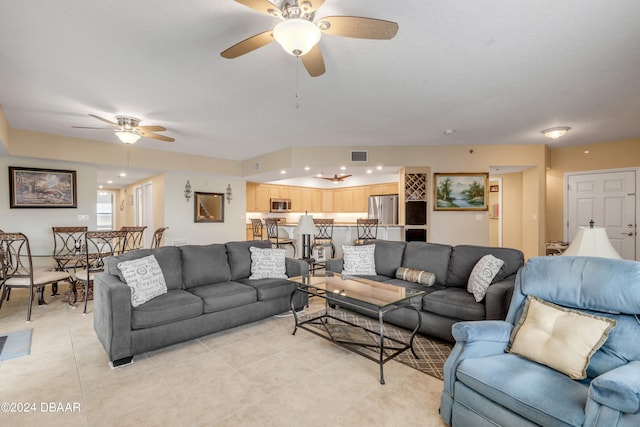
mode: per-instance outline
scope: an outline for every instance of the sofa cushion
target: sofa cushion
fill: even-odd
[[[447,268],[452,247],[448,245],[422,242],[417,242],[408,242],[406,245],[401,266],[415,269],[428,271],[435,274],[437,284],[445,284],[447,276]]]
[[[231,273],[227,258],[226,246],[223,244],[212,244],[210,245],[189,245],[180,247],[183,263],[183,280],[185,289],[215,283],[229,281],[231,278]]]
[[[251,256],[249,248],[253,246],[260,248],[271,248],[272,246],[271,242],[266,240],[262,241],[242,241],[226,243],[227,252],[231,275],[231,280],[236,280],[250,277],[251,272]]]
[[[585,413],[589,384],[572,380],[567,376],[549,368],[512,354],[505,353],[499,355],[463,360],[458,366],[456,373],[457,379],[480,394],[524,417],[537,425],[548,426],[562,425],[583,426],[585,419]],[[553,398],[550,397],[550,390],[553,390]]]
[[[476,301],[480,302],[485,296],[488,288],[500,270],[504,263],[504,261],[489,254],[482,257],[475,265],[469,277],[467,287],[467,291],[473,294]]]
[[[406,244],[405,242],[401,241],[375,240],[368,244],[375,244],[375,269],[377,274],[385,276],[394,277],[398,267],[402,266],[402,261]]]
[[[265,279],[240,279],[238,282],[255,288],[257,292],[257,297],[259,301],[271,299],[290,295],[294,288],[293,283],[287,280],[272,278],[267,278]]]
[[[591,357],[602,345],[606,341],[610,330],[616,326],[616,320],[565,308],[545,301],[533,296],[528,296],[520,318],[512,331],[510,341],[506,351],[516,354],[545,365],[564,373],[573,379],[586,379],[586,370]]]
[[[376,275],[375,253],[376,245],[374,244],[369,244],[365,245],[342,245],[343,257],[344,261],[342,274],[346,275]]]
[[[131,291],[131,303],[132,307],[136,307],[156,297],[167,293],[167,286],[161,270],[158,263],[153,255],[148,256],[129,261],[125,261],[118,263],[118,267],[124,276],[125,280]]]
[[[459,245],[452,248],[451,256],[448,265],[448,269],[446,282],[446,286],[462,287],[466,288],[470,274],[478,261],[485,255],[490,254],[504,261],[504,264],[493,280],[493,284],[500,281],[513,274],[517,273],[518,269],[524,264],[524,256],[522,252],[515,249],[490,247],[467,245]]]
[[[250,247],[251,259],[251,274],[249,278],[251,280],[272,278],[279,279],[287,279],[285,262],[286,254],[286,249],[259,248],[255,247]]]
[[[164,324],[199,316],[203,313],[203,303],[202,299],[184,290],[169,290],[168,292],[132,309],[131,314],[132,329],[141,329]]]
[[[124,253],[120,255],[106,258],[105,263],[105,272],[112,275],[117,275],[123,283],[126,280],[117,266],[119,262],[141,258],[153,254],[155,257],[163,273],[168,290],[175,289],[182,289],[182,264],[181,253],[178,247],[169,246],[152,249],[139,249]]]
[[[450,318],[461,320],[484,320],[486,317],[484,304],[476,302],[472,294],[468,293],[465,289],[455,288],[446,288],[446,289],[435,291],[428,294],[423,297],[423,305],[422,310]]]
[[[188,290],[203,300],[204,304],[204,313],[208,313],[220,311],[249,304],[257,301],[257,292],[255,288],[244,284],[232,281],[222,282],[209,285],[195,287]]]

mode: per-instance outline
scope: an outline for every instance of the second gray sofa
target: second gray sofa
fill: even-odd
[[[517,271],[524,265],[524,254],[516,249],[463,245],[454,246],[422,242],[410,242],[375,240],[375,258],[376,276],[363,276],[372,280],[386,282],[405,287],[423,290],[427,293],[421,298],[415,298],[410,302],[419,309],[422,319],[420,333],[453,342],[451,328],[453,324],[460,321],[481,320],[504,320],[510,303]],[[487,290],[485,298],[478,303],[472,294],[467,291],[467,282],[474,267],[481,258],[489,254],[503,260],[504,264]],[[433,286],[428,287],[395,278],[397,267],[405,267],[435,273],[436,281]],[[385,315],[385,321],[408,329],[414,329],[417,323],[415,310],[400,308]],[[326,262],[326,270],[341,273],[343,269],[343,259],[331,259]]]

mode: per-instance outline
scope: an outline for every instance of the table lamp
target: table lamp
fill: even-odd
[[[622,258],[613,247],[607,235],[606,229],[601,227],[594,227],[594,221],[591,219],[589,227],[580,227],[574,239],[562,255],[569,256],[588,256],[619,259]]]
[[[301,215],[296,228],[296,233],[302,236],[302,258],[306,260],[311,259],[311,236],[314,235],[316,230],[313,221],[313,216],[306,213],[303,215]]]

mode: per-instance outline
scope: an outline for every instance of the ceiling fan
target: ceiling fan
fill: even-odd
[[[266,45],[275,40],[282,46],[287,53],[301,58],[303,65],[313,78],[325,73],[325,66],[322,53],[318,45],[322,33],[339,36],[355,38],[386,40],[392,39],[398,31],[398,24],[394,22],[370,18],[353,16],[333,16],[322,18],[314,23],[315,11],[324,4],[325,0],[285,0],[280,2],[280,7],[268,0],[234,0],[237,2],[262,13],[282,19],[273,29],[257,34],[242,41],[221,52],[222,57],[232,59],[250,52]]]
[[[135,143],[141,137],[145,137],[174,143],[175,139],[167,136],[157,134],[152,132],[157,132],[166,131],[167,129],[161,126],[139,126],[140,120],[134,117],[120,115],[115,117],[116,122],[91,114],[88,115],[109,124],[115,131],[116,136],[124,143],[129,144]],[[112,129],[108,127],[95,127],[73,126],[73,128],[90,129]]]
[[[328,180],[335,184],[337,184],[352,176],[353,175],[343,175],[337,176],[339,175],[335,174],[334,177],[316,177],[318,178]]]

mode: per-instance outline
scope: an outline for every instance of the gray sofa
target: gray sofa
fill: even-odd
[[[193,245],[137,250],[106,259],[104,272],[96,275],[94,281],[94,329],[110,360],[114,366],[129,363],[135,355],[258,320],[290,310],[290,297],[294,285],[286,279],[269,279],[249,280],[251,263],[250,246],[270,249],[271,243],[267,241],[245,241],[201,246]],[[167,286],[168,292],[134,308],[131,303],[131,292],[117,266],[119,262],[140,258],[154,254],[163,273]],[[286,258],[287,277],[308,274],[308,264],[303,261]],[[293,300],[296,309],[307,305],[307,295],[298,293]]]
[[[376,276],[360,276],[368,279],[390,283],[408,288],[423,289],[426,293],[423,297],[415,298],[410,302],[419,309],[422,317],[420,333],[453,342],[451,327],[456,322],[474,320],[505,320],[512,295],[516,273],[524,264],[524,254],[517,249],[463,245],[454,246],[422,242],[410,242],[375,240],[375,256]],[[487,253],[503,260],[504,264],[489,287],[483,300],[476,302],[472,294],[466,290],[469,277],[476,263]],[[398,266],[427,271],[436,274],[436,283],[430,287],[394,278]],[[406,308],[400,308],[385,315],[385,321],[412,330],[416,325],[416,311]],[[326,264],[327,271],[341,273],[343,269],[343,259],[329,259]],[[361,313],[370,315],[366,310]]]

